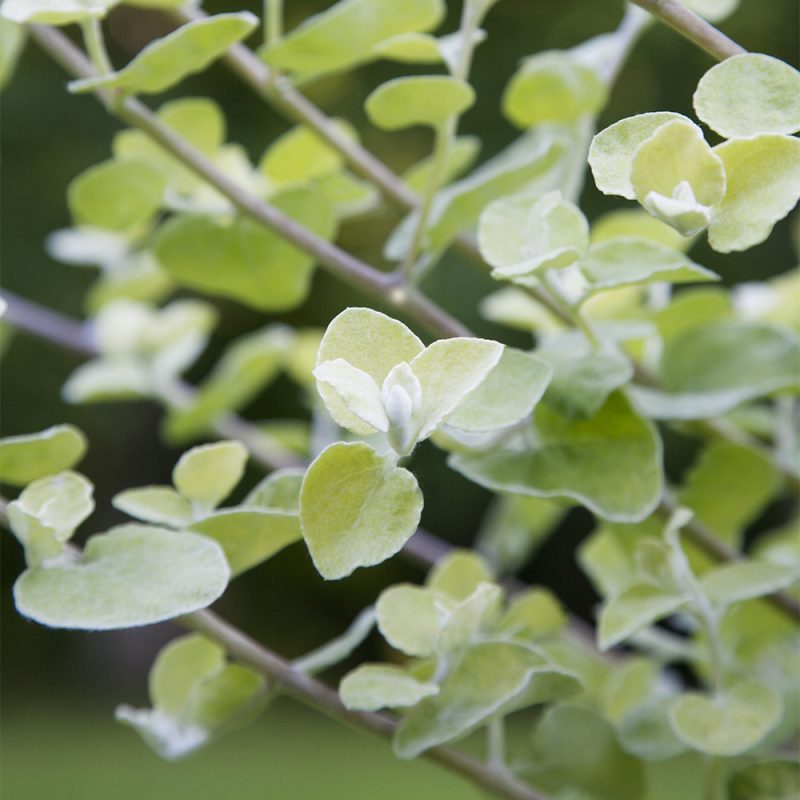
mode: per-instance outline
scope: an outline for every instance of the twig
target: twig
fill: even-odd
[[[678,0],[630,0],[647,11],[719,61],[729,57],[746,53],[746,50],[690,9]]]

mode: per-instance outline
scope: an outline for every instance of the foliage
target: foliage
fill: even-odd
[[[150,398],[166,408],[161,433],[172,443],[193,444],[176,462],[171,485],[132,486],[113,496],[113,507],[134,519],[74,546],[69,540],[94,511],[92,482],[74,469],[87,450],[86,437],[69,424],[0,441],[0,481],[17,493],[5,512],[7,526],[24,549],[27,566],[13,588],[18,612],[47,626],[97,631],[175,620],[195,630],[163,648],[150,671],[150,709],[120,706],[116,714],[165,759],[181,758],[256,715],[281,688],[390,737],[402,760],[431,753],[504,797],[636,800],[659,792],[658,768],[687,765],[696,797],[787,799],[797,788],[798,763],[784,756],[798,730],[797,629],[800,552],[790,519],[800,472],[796,443],[799,346],[796,274],[736,287],[686,254],[704,231],[717,252],[746,251],[764,241],[800,199],[800,72],[770,55],[743,53],[725,59],[701,76],[693,97],[697,119],[723,140],[712,146],[696,122],[669,110],[620,119],[591,137],[620,67],[649,18],[631,5],[617,31],[524,58],[502,94],[502,113],[521,133],[499,154],[472,169],[480,143],[457,135],[460,116],[480,102],[469,73],[493,0],[464,0],[458,31],[437,34],[446,10],[441,0],[342,0],[283,35],[280,3],[268,0],[265,43],[241,62],[241,45],[259,25],[252,13],[196,14],[114,71],[103,46],[102,21],[121,0],[5,0],[0,10],[0,86],[9,79],[28,32],[54,54],[71,53],[71,44],[47,26],[80,25],[93,69],[76,69],[69,91],[96,94],[127,127],[114,135],[111,157],[75,177],[66,196],[74,227],[55,232],[47,242],[54,259],[101,270],[88,295],[90,358],[68,377],[61,394],[71,404]],[[343,637],[291,664],[203,612],[237,576],[301,540],[322,579],[342,579],[413,548],[425,502],[413,458],[428,439],[457,474],[497,495],[472,550],[450,550],[430,566],[425,583],[386,586]],[[305,83],[380,59],[432,68],[433,74],[402,74],[379,85],[364,100],[365,119],[387,132],[418,125],[433,130],[433,153],[398,179],[365,150],[352,123],[307,110],[252,163],[246,149],[228,141],[224,110],[208,98],[173,98],[150,113],[136,96],[163,93],[225,56],[265,77],[259,93],[283,110]],[[213,338],[219,298],[268,314],[293,310],[310,298],[317,264],[354,284],[385,310],[349,306],[317,331],[271,322],[232,341],[196,388],[183,382]],[[596,634],[587,639],[551,590],[509,581],[574,507],[590,512],[597,525],[577,554],[600,599]],[[476,336],[422,293],[421,282],[455,244],[467,249],[501,285],[479,307],[487,320],[534,334],[527,349]],[[391,198],[408,208],[383,245],[391,273],[372,267],[336,243],[347,220],[383,212]],[[257,427],[236,415],[283,374],[296,385],[310,427]],[[310,675],[346,660],[376,624],[385,660],[348,669],[335,699]],[[599,191],[639,203],[590,221],[579,204],[587,161]],[[685,471],[664,468],[674,432],[697,439],[695,463]],[[783,499],[781,526],[754,539],[750,525],[776,500]],[[478,730],[488,737],[484,762],[448,748]],[[736,2],[690,2],[710,20],[724,19]],[[270,472],[243,492],[249,458]],[[133,5],[175,6],[170,0],[137,0]]]

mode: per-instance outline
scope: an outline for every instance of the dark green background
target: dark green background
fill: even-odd
[[[168,626],[101,635],[50,631],[21,619],[12,608],[11,584],[24,565],[20,548],[8,534],[2,537],[3,796],[13,800],[91,800],[145,797],[202,800],[258,797],[303,798],[340,789],[342,797],[456,797],[463,784],[426,765],[411,768],[393,763],[386,747],[340,731],[285,702],[253,730],[244,731],[180,766],[164,766],[110,716],[116,702],[146,703],[145,675],[156,651],[175,631]],[[70,224],[64,197],[73,176],[109,155],[110,137],[118,127],[92,98],[68,96],[63,72],[30,44],[2,101],[2,284],[6,288],[75,317],[82,316],[84,294],[94,272],[55,263],[43,251],[46,234]],[[130,486],[166,482],[179,453],[165,447],[154,437],[160,411],[147,402],[70,408],[59,400],[59,387],[80,358],[19,334],[2,362],[2,428],[5,435],[34,431],[62,421],[78,424],[89,436],[92,449],[80,468],[97,484],[97,511],[79,539],[122,520],[109,503],[112,494]],[[296,656],[334,635],[389,582],[420,579],[420,574],[397,559],[338,583],[323,583],[300,544],[236,581],[217,607],[253,635],[288,656]],[[520,58],[542,49],[567,47],[616,25],[623,10],[619,0],[502,0],[487,18],[488,41],[477,50],[473,75],[480,102],[464,118],[461,130],[483,139],[482,159],[494,154],[517,134],[498,112],[502,90]],[[600,127],[626,115],[668,108],[691,116],[691,96],[697,80],[713,61],[670,31],[656,25],[640,41],[615,88]],[[384,61],[347,75],[320,81],[307,90],[326,111],[351,119],[361,131],[363,142],[399,172],[429,152],[430,136],[422,130],[386,135],[367,124],[360,104],[371,89],[404,69]],[[488,495],[445,469],[441,455],[426,445],[414,465],[426,496],[424,523],[452,542],[470,543]],[[168,96],[210,95],[221,103],[229,120],[229,140],[244,143],[254,160],[287,124],[219,66],[185,82]],[[750,50],[766,52],[792,62],[797,60],[798,5],[795,0],[743,0],[741,10],[722,27]],[[591,526],[587,513],[577,510],[524,574],[528,579],[550,585],[580,613],[589,616],[594,598],[572,559],[573,547]],[[479,319],[475,304],[491,284],[457,256],[450,256],[425,285],[432,296],[483,334],[509,336]],[[743,254],[722,257],[700,244],[692,257],[734,282],[757,279],[786,270],[793,264],[785,222],[769,242]],[[122,7],[112,14],[108,25],[113,62],[123,65],[147,40],[165,31],[160,15]],[[323,326],[342,306],[367,302],[319,271],[311,300],[295,313],[279,317],[291,323]],[[344,228],[339,242],[368,260],[378,261],[382,240],[400,217],[387,209]],[[240,306],[220,301],[220,337],[189,377],[200,378],[226,339],[264,324],[265,319]],[[246,411],[253,419],[302,415],[293,386],[282,381]],[[619,204],[588,185],[583,205],[590,218]],[[287,28],[327,3],[287,0]],[[239,10],[243,3],[208,2],[207,11]],[[372,638],[359,655],[380,658],[381,644]],[[455,27],[459,8],[453,3],[445,30]]]

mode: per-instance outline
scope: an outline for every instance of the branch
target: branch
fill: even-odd
[[[241,188],[187,141],[165,125],[141,102],[133,98],[121,99],[105,91],[94,92],[111,114],[144,132],[171,154],[230,200],[236,208],[312,256],[338,278],[360,290],[406,313],[436,335],[446,337],[470,336],[471,332],[458,320],[450,315],[414,288],[398,288],[394,278],[373,268],[335,245],[322,239],[273,206]],[[81,51],[56,29],[40,25],[31,25],[31,34],[40,46],[75,78],[94,77],[96,73]]]
[[[729,57],[746,53],[746,50],[678,0],[630,0],[634,3],[644,9],[716,59],[721,61]]]

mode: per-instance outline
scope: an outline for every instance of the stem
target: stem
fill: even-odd
[[[747,51],[708,22],[677,0],[630,0],[634,3],[644,9],[716,59],[721,61],[729,57],[746,53]]]
[[[351,655],[354,650],[363,642],[373,629],[376,619],[375,607],[370,606],[362,611],[343,634],[299,659],[294,660],[292,664],[293,668],[303,673],[311,675],[324,670],[340,662]]]
[[[98,91],[97,95],[112,115],[147,134],[168,152],[228,198],[240,211],[281,236],[318,260],[323,267],[346,283],[408,314],[437,336],[448,337],[470,336],[471,332],[459,321],[414,289],[402,292],[392,291],[394,281],[390,275],[383,273],[315,234],[273,206],[240,187],[186,140],[164,124],[140,102],[131,98],[112,104],[108,92]],[[62,33],[46,26],[34,25],[29,27],[33,36],[43,49],[75,77],[92,77],[95,73],[85,58]]]
[[[504,719],[501,717],[497,717],[490,720],[487,727],[487,755],[486,762],[493,769],[499,772],[507,770],[505,751],[505,730]]]
[[[272,46],[278,43],[281,39],[283,35],[283,0],[264,0],[264,12],[263,16],[264,26],[264,39],[266,46]]]
[[[280,686],[289,695],[333,718],[348,725],[369,731],[387,739],[392,739],[398,724],[394,718],[382,713],[351,711],[343,706],[336,692],[313,678],[296,669],[292,664],[258,643],[210,611],[197,611],[178,620],[185,626],[202,633],[222,645],[232,657],[256,670]],[[422,756],[439,763],[469,778],[476,784],[500,796],[517,800],[546,800],[545,796],[506,772],[498,772],[486,764],[456,750],[440,746],[425,751]]]
[[[113,72],[113,67],[109,58],[106,48],[102,30],[101,21],[97,18],[91,18],[81,22],[81,28],[86,48],[92,64],[99,75],[107,75]]]

